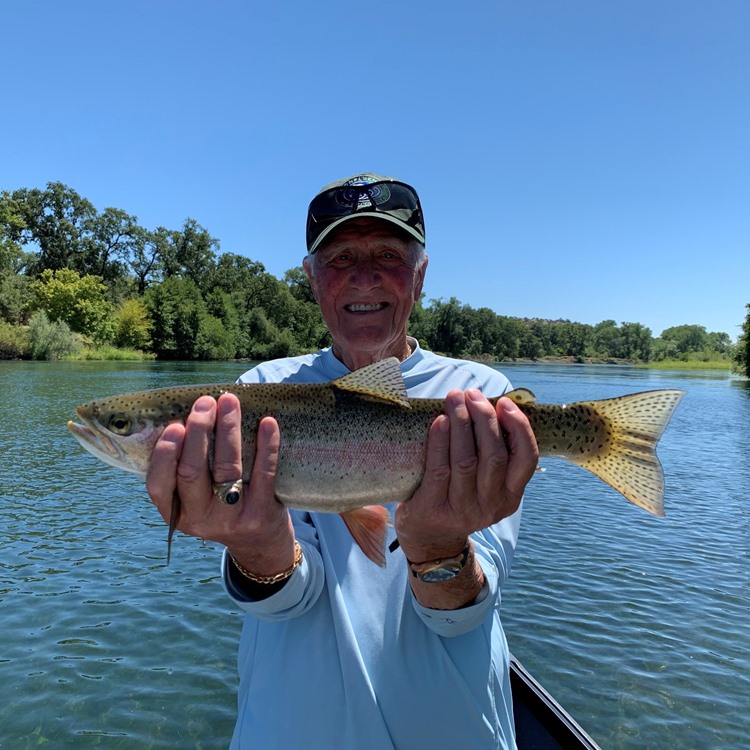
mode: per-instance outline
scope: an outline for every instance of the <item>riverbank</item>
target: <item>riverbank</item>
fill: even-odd
[[[543,357],[536,359],[521,359],[503,360],[499,364],[530,365],[540,364],[561,365],[614,365],[635,367],[641,369],[666,370],[676,370],[721,371],[729,373],[733,370],[733,364],[731,360],[715,360],[705,361],[696,359],[687,361],[674,359],[646,362],[642,362],[613,358],[601,359],[586,357],[561,356],[563,357]],[[496,361],[489,357],[472,357],[473,360],[488,363]]]
[[[564,356],[546,356],[534,359],[523,358],[500,360],[500,364],[527,365],[543,364],[562,365],[608,365],[631,366],[647,369],[688,371],[686,370],[732,372],[734,365],[730,359],[715,359],[707,361],[698,358],[686,360],[670,359],[658,361],[642,362],[623,359]],[[153,353],[134,349],[120,348],[110,345],[95,346],[81,342],[81,347],[61,357],[62,361],[155,361],[158,357]],[[5,351],[0,346],[0,359],[29,359],[28,355],[19,348]],[[479,355],[466,358],[475,361],[491,364],[499,362],[490,355]],[[239,361],[231,359],[219,361]]]

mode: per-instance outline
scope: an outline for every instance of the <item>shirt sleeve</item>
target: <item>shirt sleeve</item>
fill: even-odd
[[[236,586],[229,574],[228,565],[228,550],[224,550],[222,561],[222,580],[227,593],[239,608],[259,619],[270,622],[282,621],[303,615],[315,604],[323,588],[325,580],[324,566],[318,546],[317,534],[312,523],[296,519],[293,514],[295,536],[302,550],[302,561],[282,588],[274,594],[262,600],[254,600],[250,598]]]
[[[471,605],[455,610],[436,610],[422,606],[412,592],[411,597],[415,611],[424,624],[439,636],[446,637],[460,636],[480,626],[494,609],[499,607],[502,587],[508,578],[512,561],[521,520],[522,508],[519,508],[514,514],[489,528],[471,535],[474,546],[475,555],[485,575],[485,584],[477,597]]]

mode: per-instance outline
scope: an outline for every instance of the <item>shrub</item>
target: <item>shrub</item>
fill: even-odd
[[[13,326],[0,320],[0,359],[19,359],[26,353],[28,346],[28,333],[26,329],[19,326]]]
[[[51,322],[44,312],[38,312],[31,318],[29,326],[29,352],[32,358],[40,360],[47,359],[59,359],[79,352],[82,345],[68,325],[62,321]]]

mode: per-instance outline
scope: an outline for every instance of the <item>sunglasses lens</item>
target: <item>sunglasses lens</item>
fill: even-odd
[[[372,213],[387,213],[407,225],[424,232],[421,210],[416,192],[406,184],[395,182],[378,182],[369,184],[344,186],[333,188],[319,195],[311,202],[308,213],[307,242],[309,248],[326,228],[332,223],[343,217],[361,212]]]

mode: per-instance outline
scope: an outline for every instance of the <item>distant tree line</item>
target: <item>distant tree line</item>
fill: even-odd
[[[746,305],[747,313],[745,320],[742,326],[742,332],[735,348],[735,354],[734,359],[737,369],[748,378],[750,378],[750,303]]]
[[[496,360],[554,357],[578,360],[643,362],[693,358],[707,361],[730,357],[733,351],[731,340],[727,333],[710,333],[701,325],[684,325],[668,328],[657,338],[653,337],[650,329],[639,323],[624,322],[618,325],[614,320],[605,320],[595,325],[591,325],[562,320],[521,319],[499,315],[487,308],[474,309],[453,298],[447,301],[433,299],[428,307],[417,306],[410,321],[410,332],[433,349],[464,357],[490,357]]]
[[[179,229],[141,227],[135,217],[118,208],[106,208],[101,212],[69,186],[54,181],[42,189],[20,189],[0,192],[0,357],[58,358],[86,349],[111,347],[145,352],[162,359],[264,359],[312,351],[327,343],[328,334],[302,267],[289,269],[281,280],[268,273],[262,264],[244,255],[220,251],[219,241],[195,220],[188,217]],[[561,357],[579,360],[647,362],[668,359],[737,359],[738,366],[747,361],[748,320],[736,349],[726,333],[709,332],[701,325],[684,325],[666,329],[657,339],[643,324],[605,320],[594,326],[565,320],[532,320],[499,315],[489,308],[475,309],[454,299],[420,301],[411,316],[410,331],[426,348],[455,356],[500,360]]]

